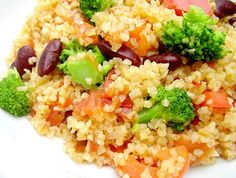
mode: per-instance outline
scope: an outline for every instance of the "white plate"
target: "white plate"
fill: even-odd
[[[57,139],[50,139],[39,136],[28,121],[24,118],[20,119],[13,117],[0,110],[0,178],[119,178],[113,169],[107,167],[100,169],[93,165],[79,165],[70,160],[70,159],[63,151],[63,144],[61,140]],[[4,60],[9,53],[13,40],[20,31],[23,24],[27,16],[33,11],[34,1],[30,0],[1,0],[0,5],[0,74],[3,74],[6,69],[6,65],[4,64]],[[186,175],[185,178],[236,178],[236,161],[221,161],[220,159],[216,165],[208,167],[203,167],[191,168]]]

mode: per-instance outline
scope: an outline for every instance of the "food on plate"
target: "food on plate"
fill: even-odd
[[[61,137],[64,141],[66,151],[73,160],[79,163],[94,163],[100,167],[108,165],[116,169],[119,176],[125,178],[136,178],[183,177],[192,166],[214,164],[219,157],[229,160],[236,159],[236,109],[235,105],[236,97],[236,56],[235,3],[231,1],[185,0],[95,0],[39,0],[32,15],[28,20],[13,45],[12,52],[8,58],[9,70],[0,82],[0,108],[16,116],[23,116],[27,115],[34,128],[42,135],[53,137]]]

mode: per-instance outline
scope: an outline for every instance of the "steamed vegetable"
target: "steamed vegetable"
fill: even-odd
[[[100,12],[105,10],[112,6],[113,2],[113,0],[80,0],[80,8],[82,12],[86,17],[90,19],[96,12]]]
[[[30,113],[31,104],[28,95],[28,91],[27,91],[23,89],[24,85],[18,72],[15,70],[10,69],[7,76],[0,81],[0,108],[16,116],[24,116]]]
[[[138,113],[139,117],[137,122],[140,123],[147,123],[151,121],[153,119],[161,119],[171,127],[176,130],[179,131],[183,130],[194,118],[195,114],[194,113],[194,108],[190,98],[184,90],[179,88],[175,88],[170,90],[168,90],[163,87],[159,87],[158,90],[158,94],[153,98],[154,102],[156,102],[151,108],[145,109]]]
[[[176,52],[182,55],[190,58],[194,60],[210,61],[219,59],[223,57],[227,53],[223,46],[225,41],[226,34],[215,30],[213,28],[216,23],[216,21],[212,19],[207,15],[206,15],[202,9],[194,6],[192,6],[187,14],[184,14],[182,26],[175,21],[170,21],[164,24],[163,29],[161,36],[161,40],[163,44],[167,47],[169,51]]]
[[[60,60],[62,64],[58,65],[58,68],[68,75],[71,75],[73,81],[77,83],[82,85],[84,88],[89,89],[96,87],[96,84],[100,84],[103,80],[103,76],[104,76],[110,71],[113,66],[110,64],[103,65],[101,70],[99,70],[98,66],[104,62],[105,58],[100,51],[97,46],[91,45],[87,47],[81,46],[78,42],[77,40],[72,40],[67,44],[60,57]]]

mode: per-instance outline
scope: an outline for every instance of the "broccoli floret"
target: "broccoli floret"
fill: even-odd
[[[82,52],[86,50],[87,49],[83,46],[79,45],[79,44],[78,40],[75,39],[71,40],[71,41],[67,43],[65,48],[62,52],[59,59],[60,59],[60,62],[63,63],[67,60],[69,56],[73,56],[80,52]]]
[[[24,86],[24,85],[19,74],[16,70],[10,69],[6,77],[1,80],[0,83],[0,108],[16,116],[20,116],[18,117],[24,116],[30,113],[31,104],[30,100],[28,96],[28,91],[26,91],[19,88]]]
[[[64,74],[69,75],[71,76],[73,81],[77,83],[82,85],[84,88],[88,89],[95,88],[97,84],[101,83],[103,81],[103,77],[113,68],[113,65],[109,64],[101,66],[100,71],[98,66],[104,62],[105,58],[102,54],[98,47],[94,45],[90,45],[86,47],[80,45],[78,41],[77,40],[73,40],[67,44],[60,57],[61,64],[58,65],[59,70],[63,71]]]
[[[111,7],[113,3],[113,0],[80,0],[80,8],[82,12],[85,16],[86,17],[89,19],[91,19],[93,15],[97,12],[100,12]]]
[[[224,57],[227,52],[223,46],[225,42],[226,34],[222,32],[217,31],[213,29],[216,21],[212,19],[207,15],[204,12],[201,8],[192,6],[187,14],[184,14],[182,26],[177,23],[177,22],[172,20],[168,22],[163,25],[163,30],[161,35],[161,39],[162,43],[166,46],[169,51],[176,52],[193,60],[198,60],[207,61],[216,60]]]
[[[170,90],[168,90],[163,87],[159,87],[158,92],[156,96],[152,98],[155,104],[150,108],[149,109],[145,109],[138,113],[139,116],[138,123],[146,123],[153,119],[161,119],[168,125],[178,131],[180,131],[184,129],[194,118],[195,114],[194,113],[194,108],[192,103],[191,100],[187,94],[185,90],[178,88],[174,88]]]

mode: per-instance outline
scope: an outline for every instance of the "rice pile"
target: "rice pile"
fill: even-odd
[[[33,111],[29,119],[32,124],[39,133],[51,137],[62,137],[65,142],[65,150],[73,160],[80,163],[82,162],[95,163],[99,166],[110,165],[115,167],[123,164],[130,154],[136,155],[148,165],[152,165],[157,159],[157,153],[162,150],[173,147],[179,140],[184,139],[190,142],[199,144],[201,148],[207,148],[208,151],[196,149],[191,152],[191,165],[207,165],[215,163],[218,156],[230,160],[236,158],[236,109],[233,103],[236,98],[236,74],[236,30],[231,25],[223,24],[218,24],[217,28],[227,33],[226,42],[226,48],[232,50],[223,59],[219,60],[213,65],[207,63],[197,62],[191,66],[183,66],[174,71],[168,71],[168,64],[158,64],[147,61],[139,67],[132,66],[129,60],[122,61],[117,57],[109,62],[114,64],[115,72],[112,76],[113,81],[105,91],[116,94],[115,100],[125,100],[121,93],[126,90],[134,104],[134,109],[128,115],[128,119],[123,122],[118,122],[116,114],[110,114],[114,109],[111,105],[103,108],[105,114],[86,120],[74,114],[58,126],[51,126],[47,119],[51,109],[63,113],[73,109],[73,104],[78,103],[88,96],[82,87],[72,82],[70,76],[62,75],[59,71],[55,71],[51,74],[42,78],[38,76],[36,67],[23,77],[28,80],[25,84],[31,92],[31,98],[33,102]],[[109,36],[114,49],[118,49],[122,42],[130,39],[129,32],[137,26],[146,25],[142,33],[151,46],[158,47],[158,40],[162,26],[162,22],[172,19],[181,21],[182,17],[176,16],[174,10],[170,10],[158,5],[161,3],[157,0],[126,0],[126,7],[120,2],[108,11],[97,13],[92,20],[97,26],[92,29],[83,31],[84,20],[79,11],[79,2],[75,0],[40,0],[33,14],[27,21],[21,33],[15,41],[13,49],[9,58],[11,62],[15,57],[18,49],[25,44],[29,44],[33,46],[38,56],[40,56],[46,44],[52,39],[60,39],[64,44],[73,38],[84,36],[78,40],[82,44],[91,44],[91,36],[98,34],[104,37]],[[165,84],[169,88],[177,87],[185,89],[195,105],[198,105],[204,101],[205,97],[203,93],[206,89],[217,91],[223,88],[229,96],[228,101],[233,107],[225,114],[215,114],[209,107],[199,107],[196,111],[201,121],[196,125],[191,124],[190,128],[181,133],[176,133],[160,120],[155,120],[147,124],[140,124],[139,129],[133,134],[131,130],[133,124],[137,117],[137,112],[144,107],[149,109],[153,104],[143,98],[156,95],[156,87]],[[170,167],[174,168],[182,162],[173,155],[173,159],[165,163],[168,166],[162,166],[158,175],[162,175],[161,171]],[[128,139],[130,142],[124,152],[113,152],[109,145],[122,146]],[[73,103],[65,107],[61,107],[67,98],[73,98]],[[149,170],[145,170],[141,176],[146,178],[151,176]],[[119,173],[125,178],[130,176]],[[198,87],[193,83],[199,83]],[[38,61],[38,57],[33,60]]]

